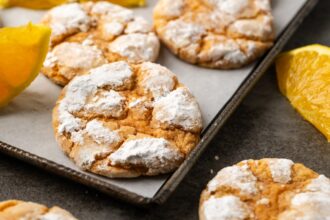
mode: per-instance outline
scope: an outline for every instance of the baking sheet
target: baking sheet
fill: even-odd
[[[75,171],[83,175],[90,177],[90,181],[98,181],[104,184],[112,184],[124,190],[145,198],[153,198],[167,180],[168,175],[153,177],[143,177],[135,179],[123,180],[105,178],[82,171],[71,162],[62,152],[55,141],[51,124],[51,112],[61,88],[55,85],[43,76],[41,74],[31,85],[29,88],[20,95],[8,106],[0,111],[0,140],[15,147],[53,162]],[[232,97],[237,90],[248,77],[254,68],[256,64],[251,65],[242,69],[226,71],[214,70],[202,68],[188,64],[178,59],[163,47],[158,62],[169,68],[178,75],[179,80],[188,86],[197,98],[201,107],[204,121],[204,127],[208,126],[218,113]],[[308,0],[273,0],[272,5],[278,37],[294,17],[299,10]],[[5,26],[12,26],[24,24],[29,21],[38,22],[44,12],[16,8],[11,9],[7,9],[1,12]],[[156,1],[149,0],[149,4],[147,8],[134,9],[136,13],[150,20],[151,21],[152,9]],[[57,173],[62,172],[57,169]]]

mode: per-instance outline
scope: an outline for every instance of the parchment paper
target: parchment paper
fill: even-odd
[[[6,107],[0,111],[0,140],[16,147],[70,168],[77,171],[86,173],[73,164],[62,152],[55,141],[51,121],[51,112],[61,89],[43,76],[41,74],[31,85],[31,86],[15,99]],[[173,55],[166,49],[162,48],[160,57],[158,62],[167,67],[177,74],[180,81],[187,85],[191,90],[198,100],[202,110],[204,123],[205,128],[215,116],[224,106],[253,69],[254,65],[237,70],[224,71],[207,69],[188,64],[180,60]],[[117,180],[109,179],[87,173],[92,177],[110,183],[137,194],[148,198],[152,198],[166,181],[167,176],[161,176],[157,177]],[[281,33],[298,11],[304,4],[307,0],[272,0],[273,13],[275,18],[275,25],[277,32],[277,36]],[[5,26],[13,26],[25,24],[29,21],[38,22],[44,12],[17,8],[11,8],[1,12]],[[153,7],[157,0],[149,0],[149,5],[145,8],[134,9],[136,13],[146,18],[151,21]]]

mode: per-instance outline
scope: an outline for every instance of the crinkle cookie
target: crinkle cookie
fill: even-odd
[[[74,76],[84,74],[91,69],[107,63],[123,60],[135,63],[139,63],[145,61],[155,61],[158,57],[160,45],[158,38],[152,30],[152,26],[143,17],[134,16],[132,11],[123,7],[106,2],[99,1],[95,3],[91,2],[79,4],[75,3],[67,4],[56,7],[47,12],[42,21],[42,23],[52,27],[51,48],[46,58],[41,72],[58,84],[62,85],[66,85]]]
[[[287,159],[271,159],[267,159],[242,161],[236,165],[224,168],[208,183],[207,187],[201,194],[199,214],[201,220],[247,220],[251,219],[266,220],[274,219],[283,220],[296,220],[300,219],[309,220],[323,220],[330,219],[330,179],[313,171],[301,164],[293,162]]]
[[[154,24],[156,32],[165,45],[175,54],[185,61],[207,67],[223,69],[239,68],[250,63],[263,54],[272,45],[274,38],[273,18],[271,13],[270,0],[169,0],[159,0],[154,10]]]
[[[87,74],[75,77],[63,90],[53,111],[53,125],[57,141],[67,155],[82,169],[108,177],[135,177],[143,175],[151,176],[174,171],[197,144],[202,127],[202,121],[200,109],[194,97],[186,87],[178,82],[177,77],[165,67],[149,62],[138,64],[129,64],[123,60],[109,64],[105,64],[92,70]]]
[[[0,219],[3,220],[78,220],[67,211],[58,207],[47,208],[46,206],[40,204],[15,200],[7,200],[9,201],[0,202]]]

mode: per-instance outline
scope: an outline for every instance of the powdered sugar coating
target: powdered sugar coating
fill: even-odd
[[[206,201],[202,204],[203,208],[203,219],[206,220],[243,220],[249,218],[252,214],[251,208],[250,208],[237,197],[230,195],[226,196],[219,198],[212,197]]]
[[[314,179],[305,187],[304,192],[299,193],[294,196],[291,201],[291,205],[289,210],[287,210],[280,214],[279,220],[287,220],[302,219],[307,220],[322,219],[330,219],[330,180],[323,175],[319,175],[318,177]]]
[[[91,70],[87,74],[75,77],[65,88],[54,110],[53,124],[55,125],[56,138],[67,154],[83,169],[110,177],[135,177],[141,175],[154,175],[171,172],[180,165],[187,154],[196,146],[202,126],[201,114],[197,102],[188,89],[179,83],[176,76],[166,68],[149,62],[138,64],[130,64],[124,61],[106,64]],[[173,113],[169,121],[162,123],[153,119],[153,115],[159,115],[166,110],[160,108],[159,101],[167,97],[174,105],[166,107],[168,111]],[[174,107],[175,113],[170,109]]]
[[[91,13],[93,15],[99,15],[108,20],[115,20],[123,22],[127,22],[133,19],[134,17],[133,11],[130,10],[125,8],[118,5],[103,1],[99,1],[101,2],[97,2],[92,6]]]
[[[291,169],[294,163],[290,160],[286,159],[268,159],[268,165],[274,182],[285,184],[291,181]]]
[[[240,190],[240,192],[244,195],[253,195],[257,193],[258,191],[256,184],[257,179],[249,169],[250,168],[246,165],[240,166],[236,165],[224,168],[218,172],[216,176],[208,183],[208,191],[214,191],[221,187],[225,186]]]
[[[170,21],[164,29],[164,40],[168,42],[172,42],[175,47],[178,48],[182,48],[186,47],[191,44],[197,43],[201,39],[203,34],[204,34],[204,29],[202,26],[196,25],[192,23],[188,23],[184,21],[180,20],[173,20],[175,21]]]
[[[86,124],[85,132],[97,143],[100,144],[106,144],[110,145],[119,143],[121,140],[121,138],[118,132],[117,131],[113,131],[108,128],[105,127],[102,122],[99,121],[95,119]]]
[[[54,208],[49,209],[47,213],[39,217],[38,220],[78,220],[67,211],[57,207],[52,207]]]
[[[121,22],[115,21],[105,23],[102,27],[102,33],[104,38],[108,39],[120,35],[124,30],[124,26]]]
[[[126,108],[125,110],[125,105],[126,99],[117,92],[113,90],[109,90],[111,91],[105,91],[100,93],[99,95],[92,98],[92,102],[86,104],[85,109],[87,112],[95,114],[100,116],[117,118],[121,117],[125,114]]]
[[[184,5],[184,1],[186,0],[174,0],[176,1],[170,0],[159,0],[158,3],[155,8],[155,11],[159,12],[161,16],[167,17],[170,18],[177,17],[181,15]]]
[[[158,64],[150,63],[151,62],[146,62],[141,65],[142,74],[143,72],[141,83],[145,91],[149,92],[150,91],[152,93],[153,97],[157,99],[158,98],[166,95],[175,88],[176,83],[177,79],[175,75],[170,71],[166,68]]]
[[[154,23],[155,29],[161,39],[171,51],[184,60],[194,64],[213,68],[228,69],[241,67],[250,63],[261,55],[271,46],[274,39],[274,33],[273,20],[269,0],[236,0],[232,1],[228,0],[192,0],[188,1],[182,0],[178,1],[160,0],[156,6],[154,12]],[[220,43],[209,39],[213,37],[220,38],[225,38]],[[253,41],[254,43],[254,50],[247,50]]]
[[[249,2],[249,0],[236,0],[232,1],[228,0],[208,0],[211,4],[215,5],[221,12],[224,12],[235,16],[240,13],[248,6]]]
[[[256,204],[259,205],[268,205],[270,202],[268,198],[260,198],[262,199],[258,200]]]
[[[125,35],[120,36],[113,41],[108,47],[110,51],[118,54],[132,62],[155,61],[159,53],[160,45],[157,37],[153,34],[148,34],[135,33],[131,34]]]
[[[191,132],[197,131],[201,129],[202,119],[200,111],[198,105],[196,101],[187,88],[181,87],[171,92],[165,96],[158,99],[154,104],[154,108],[153,119],[155,122],[160,124],[160,126],[171,127],[175,126],[183,129],[186,131],[193,131]]]
[[[125,31],[126,34],[137,33],[147,33],[152,31],[152,27],[150,23],[142,17],[138,17],[140,16],[136,17],[135,18],[135,19],[127,24]]]
[[[133,74],[131,69],[129,65],[125,62],[121,61],[116,63],[106,64],[102,66],[91,71],[91,74],[77,77],[75,79],[67,88],[66,95],[61,101],[59,108],[59,121],[58,132],[61,133],[68,132],[70,133],[77,130],[80,130],[82,123],[80,119],[73,116],[73,113],[78,112],[85,109],[90,110],[94,107],[94,109],[98,109],[99,106],[97,100],[94,104],[90,103],[87,105],[87,98],[91,96],[95,96],[97,89],[105,86],[109,86],[114,89],[118,88],[124,85],[130,81]],[[111,116],[116,117],[120,117],[122,110],[123,106],[120,106],[118,111],[117,111]],[[121,102],[117,96],[117,100],[114,106],[118,106]],[[111,93],[110,96],[111,99]]]
[[[280,214],[278,220],[291,220],[302,219],[306,220],[325,219],[330,219],[330,194],[326,194],[321,192],[306,192],[304,193],[300,193],[294,196],[291,202],[291,209]]]
[[[73,4],[66,4],[56,7],[49,12],[50,27],[52,28],[52,38],[57,37],[63,35],[72,34],[72,33],[80,31],[85,32],[90,28],[91,24],[91,19],[83,9],[80,4],[76,3],[71,3]]]
[[[319,176],[311,181],[311,183],[306,186],[306,190],[314,192],[316,192],[318,191],[330,194],[330,179],[326,177],[323,175],[319,175]]]
[[[147,169],[147,174],[151,175],[155,173],[166,173],[172,170],[178,166],[184,158],[182,154],[172,146],[169,142],[162,138],[145,138],[141,139],[127,140],[117,151],[111,154],[109,158],[112,165],[129,166],[135,166],[142,167]]]
[[[102,53],[102,51],[96,47],[90,46],[85,46],[81,44],[77,43],[63,43],[54,48],[55,49],[51,52],[56,58],[57,64],[64,66],[68,68],[77,68],[86,69],[95,67],[95,63],[97,63],[97,65],[103,61],[98,61],[102,59],[104,59]]]

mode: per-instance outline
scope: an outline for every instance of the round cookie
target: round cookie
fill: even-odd
[[[209,182],[206,189],[202,192],[200,201],[199,216],[201,220],[246,220],[250,219],[267,220],[271,219],[286,220],[293,220],[304,219],[308,220],[317,219],[330,219],[330,179],[313,171],[298,163],[294,163],[290,160],[286,159],[268,159],[242,161],[236,165],[224,168]]]
[[[99,1],[101,2],[74,3],[62,5],[54,8],[47,12],[42,21],[42,23],[52,28],[51,47],[43,66],[41,72],[58,84],[65,85],[75,76],[85,74],[91,69],[99,66],[103,64],[123,60],[134,63],[138,63],[146,61],[155,61],[158,57],[160,45],[158,38],[153,31],[151,24],[141,17],[135,16],[131,10],[107,2]]]
[[[108,177],[135,177],[143,175],[151,176],[174,171],[181,163],[198,142],[202,126],[201,112],[195,98],[185,86],[179,83],[177,77],[168,69],[157,64],[146,62],[139,64],[130,64],[124,61],[120,61],[109,64],[105,64],[92,70],[87,74],[75,77],[63,90],[53,111],[53,125],[57,141],[67,155],[81,168]]]
[[[182,59],[190,63],[212,68],[226,69],[239,68],[252,62],[263,54],[272,45],[274,38],[273,18],[271,13],[270,0],[178,0],[174,1],[170,0],[159,0],[154,10],[154,27],[159,37],[162,41],[171,51]]]
[[[26,220],[78,220],[73,216],[69,212],[65,210],[55,206],[56,207],[49,208],[43,205],[35,203],[16,200],[10,200],[6,201],[0,202],[0,219],[7,220],[18,220],[16,219]]]

